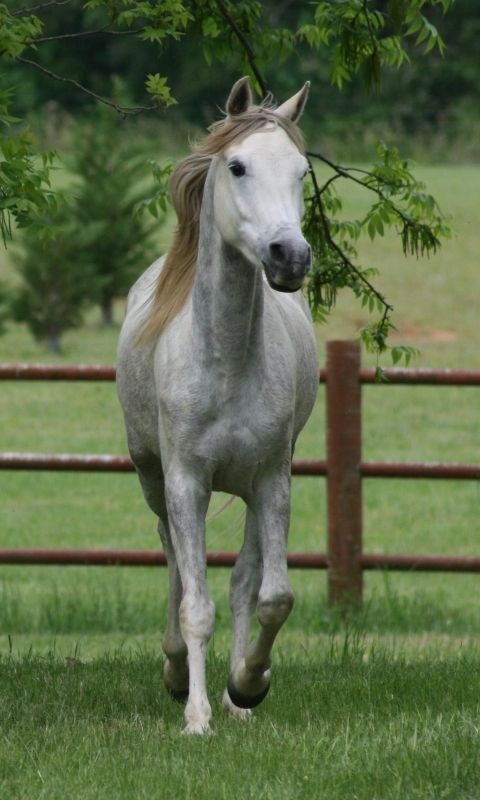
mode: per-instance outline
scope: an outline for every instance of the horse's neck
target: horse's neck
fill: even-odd
[[[192,335],[204,363],[225,376],[239,376],[247,370],[259,367],[263,360],[263,275],[247,261],[240,252],[223,241],[215,224],[212,198],[213,188],[211,180],[205,188],[202,208],[197,272],[193,291],[192,318]]]

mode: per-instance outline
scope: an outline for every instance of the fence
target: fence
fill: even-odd
[[[320,383],[326,383],[327,461],[293,461],[291,474],[325,476],[327,480],[327,500],[328,530],[327,553],[291,553],[288,558],[290,567],[326,569],[328,577],[329,601],[335,603],[350,600],[361,602],[364,570],[374,569],[464,572],[480,572],[480,557],[393,555],[369,555],[362,552],[362,483],[364,478],[422,478],[480,480],[480,464],[409,463],[362,461],[361,409],[361,385],[375,383],[375,370],[360,368],[360,346],[353,342],[334,341],[327,344],[327,367],[320,370]],[[159,551],[12,549],[0,549],[0,563],[33,564],[64,564],[158,566],[166,564],[165,555]],[[2,453],[0,457],[0,470],[94,471],[133,472],[134,468],[130,458],[107,455],[51,455],[24,453]],[[0,380],[115,381],[115,367],[93,366],[0,364]],[[467,371],[393,368],[385,371],[386,383],[378,384],[380,391],[393,384],[480,386],[480,371]],[[208,552],[207,557],[208,566],[232,566],[235,562],[236,552]]]

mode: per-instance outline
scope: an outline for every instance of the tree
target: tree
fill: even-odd
[[[0,5],[0,51],[19,65],[40,71],[54,80],[77,89],[113,107],[122,115],[135,114],[154,108],[167,107],[174,103],[166,78],[157,73],[148,76],[145,86],[152,102],[132,108],[121,106],[74,79],[41,65],[42,47],[60,39],[72,42],[90,37],[98,42],[113,37],[135,36],[158,45],[163,52],[170,42],[183,38],[183,47],[188,47],[189,33],[200,35],[202,49],[207,63],[217,60],[224,63],[232,59],[251,76],[261,96],[267,97],[266,66],[284,62],[301,45],[324,54],[329,59],[332,81],[340,89],[358,73],[362,74],[367,92],[379,86],[384,67],[400,67],[408,58],[407,42],[423,45],[426,53],[437,47],[442,53],[444,44],[439,32],[426,13],[439,9],[445,14],[452,0],[328,0],[306,5],[300,26],[281,28],[266,24],[263,14],[264,6],[256,0],[190,0],[182,3],[174,0],[88,0],[80,29],[45,35],[47,8],[58,3],[51,0],[37,7],[10,12]],[[442,238],[450,235],[448,221],[424,186],[414,179],[410,166],[395,149],[381,144],[378,150],[380,162],[369,171],[361,172],[335,164],[318,152],[308,154],[312,160],[318,159],[329,165],[333,174],[323,186],[318,185],[314,171],[307,200],[306,233],[313,245],[314,261],[308,292],[314,315],[321,320],[332,305],[340,288],[349,287],[365,306],[381,314],[376,322],[362,330],[361,337],[368,349],[380,353],[385,350],[393,308],[372,284],[372,272],[357,263],[355,245],[360,235],[381,236],[387,226],[398,230],[404,252],[419,255],[436,251]],[[335,190],[339,181],[353,181],[362,185],[372,195],[373,205],[363,220],[344,221],[339,219],[341,204]],[[412,354],[408,348],[393,348],[394,361]],[[37,48],[41,60],[26,57],[33,48]],[[157,198],[164,202],[164,189],[162,185]],[[18,206],[11,204],[13,216]],[[155,208],[155,196],[149,206]]]
[[[50,351],[58,355],[61,351],[61,337],[65,331],[79,326],[82,322],[85,310],[99,290],[99,280],[93,264],[87,265],[78,258],[81,234],[84,238],[83,245],[88,246],[88,233],[81,233],[72,221],[68,208],[65,205],[55,218],[56,232],[55,238],[42,247],[33,237],[25,237],[23,254],[15,256],[16,267],[22,279],[22,285],[13,291],[11,304],[13,318],[19,322],[25,322],[36,340],[47,342]]]
[[[89,270],[94,270],[98,278],[98,298],[102,311],[104,325],[113,323],[113,298],[125,296],[141,270],[150,263],[152,252],[151,240],[154,229],[159,227],[159,222],[147,224],[145,218],[133,213],[136,206],[144,198],[145,190],[139,190],[138,185],[146,164],[145,154],[131,152],[131,143],[122,134],[118,117],[112,109],[98,105],[94,115],[76,129],[71,165],[76,177],[75,229],[87,237],[88,243],[78,250],[77,257]]]

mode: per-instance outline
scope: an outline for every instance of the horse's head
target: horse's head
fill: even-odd
[[[302,235],[301,222],[304,210],[303,199],[303,181],[308,171],[308,162],[288,132],[295,127],[277,123],[275,118],[295,123],[303,111],[309,88],[308,82],[302,90],[272,112],[268,111],[268,118],[261,128],[229,144],[221,153],[218,160],[214,199],[216,220],[224,240],[242,252],[247,260],[264,271],[269,284],[273,289],[284,292],[293,292],[300,288],[311,265],[311,248]],[[253,103],[247,77],[243,78],[234,85],[227,104],[227,122],[247,114]]]

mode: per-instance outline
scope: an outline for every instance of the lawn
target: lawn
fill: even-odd
[[[161,685],[160,638],[165,618],[166,572],[158,569],[21,567],[0,567],[0,729],[0,791],[4,797],[88,797],[283,798],[480,798],[479,708],[480,628],[479,577],[456,575],[366,574],[365,610],[346,626],[325,604],[325,573],[291,571],[291,582],[298,601],[276,648],[272,692],[250,726],[239,726],[224,717],[218,705],[226,679],[229,639],[228,570],[210,570],[209,583],[217,608],[217,624],[208,664],[216,735],[199,742],[180,737],[181,709],[166,698]],[[420,347],[418,366],[480,369],[478,235],[480,167],[427,167],[420,170],[432,192],[453,216],[458,236],[430,260],[405,260],[394,238],[362,245],[363,261],[381,269],[380,287],[395,306],[396,341]],[[157,547],[155,519],[146,507],[135,476],[2,472],[0,476],[1,512],[0,547]],[[480,462],[478,388],[364,387],[364,458],[383,460]],[[480,488],[476,482],[366,480],[365,485],[365,552],[479,554]],[[3,383],[0,398],[1,451],[126,453],[121,414],[113,384]],[[294,478],[290,550],[325,551],[325,486],[323,478]],[[67,334],[61,363],[113,363],[122,309],[119,302],[115,329],[103,330],[94,310],[81,330]],[[318,328],[320,362],[326,339],[353,338],[366,317],[348,297],[341,297],[328,325]],[[0,341],[0,361],[49,361],[53,358],[31,340],[23,326],[13,326]],[[241,539],[241,502],[208,524],[207,544],[210,549],[236,549]],[[298,444],[297,458],[325,456],[324,394],[321,387],[315,412]],[[348,213],[360,217],[364,202],[355,189],[347,199]]]

